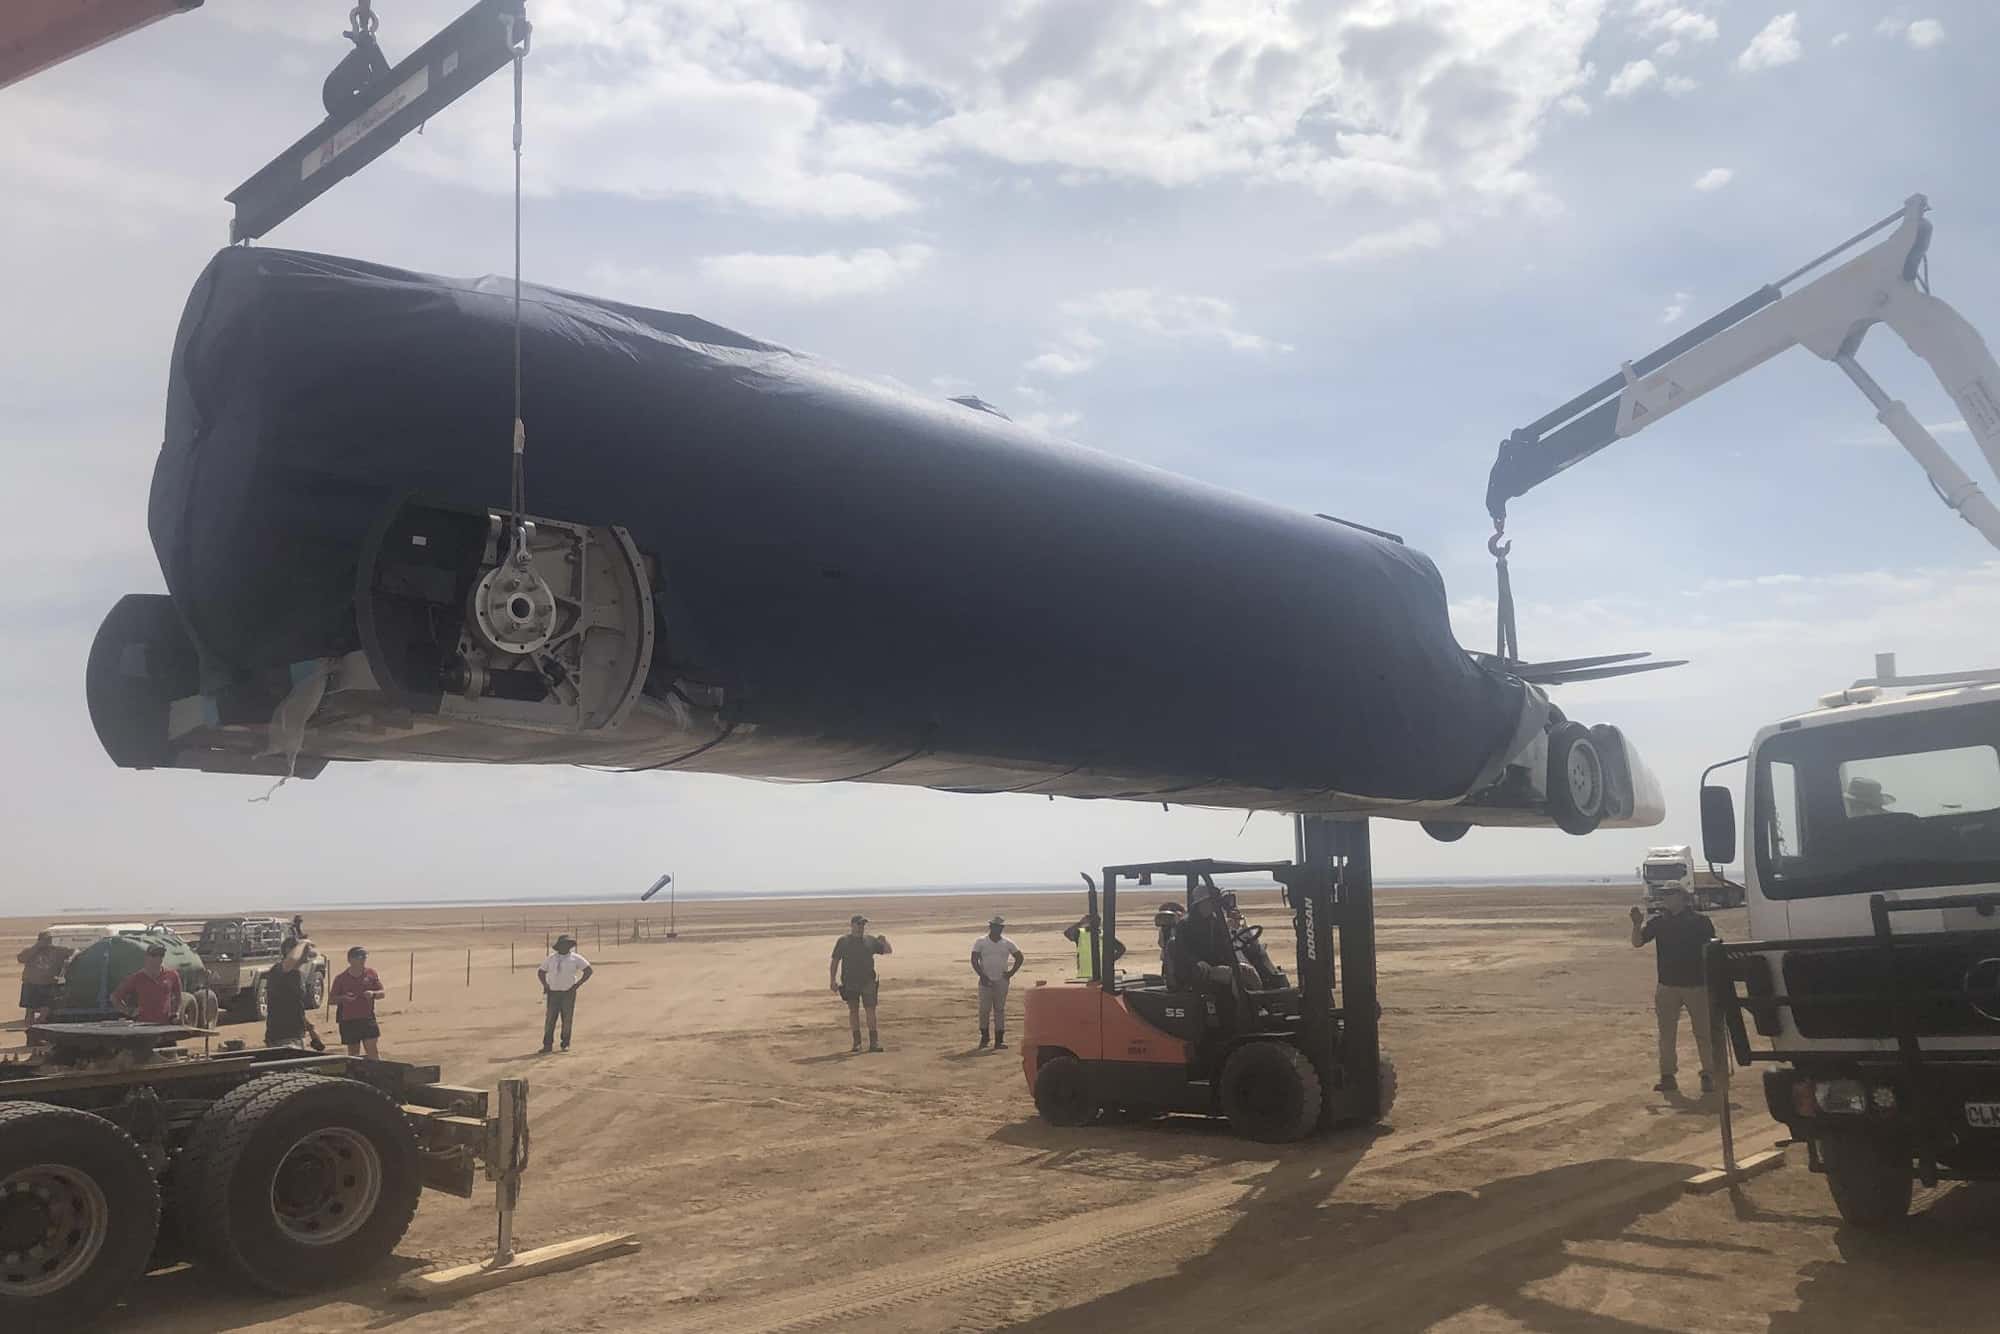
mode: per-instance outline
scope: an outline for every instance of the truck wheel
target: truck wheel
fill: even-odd
[[[1393,1108],[1399,1088],[1398,1073],[1392,1060],[1385,1054],[1378,1052],[1378,1119],[1386,1119]]]
[[[1595,831],[1606,812],[1606,783],[1603,757],[1587,728],[1575,723],[1563,723],[1550,736],[1548,750],[1547,803],[1552,820],[1566,832],[1579,836]]]
[[[416,1136],[392,1098],[358,1081],[307,1074],[288,1074],[259,1078],[227,1095],[198,1125],[183,1167],[191,1170],[179,1194],[190,1225],[201,1229],[196,1241],[207,1258],[255,1286],[280,1294],[298,1294],[349,1282],[388,1255],[409,1228],[421,1188]]]
[[[1907,1147],[1892,1139],[1851,1132],[1832,1132],[1821,1137],[1819,1148],[1831,1192],[1843,1220],[1858,1227],[1873,1228],[1891,1225],[1907,1216],[1913,1193],[1914,1174]]]
[[[1424,820],[1419,822],[1424,832],[1437,841],[1445,843],[1454,843],[1465,837],[1471,826],[1466,822],[1439,820]]]
[[[1292,1045],[1260,1039],[1239,1047],[1224,1063],[1219,1080],[1220,1103],[1225,1114],[1238,1135],[1261,1142],[1282,1143],[1301,1139],[1317,1125],[1324,1100],[1320,1080],[1306,1056]]]
[[[159,1226],[159,1190],[146,1157],[130,1136],[109,1120],[80,1111],[32,1102],[0,1104],[0,1329],[36,1334],[94,1328],[96,1319],[147,1266]]]
[[[248,1015],[253,1020],[261,1022],[268,1018],[268,974],[260,974],[256,979],[250,994],[250,998],[247,1008]]]
[[[1098,1110],[1093,1100],[1087,1074],[1080,1061],[1071,1056],[1056,1056],[1041,1065],[1036,1073],[1034,1097],[1038,1112],[1050,1126],[1069,1127],[1086,1125],[1096,1118]]]

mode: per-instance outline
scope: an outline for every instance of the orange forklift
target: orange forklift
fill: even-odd
[[[1264,1142],[1290,1142],[1322,1129],[1372,1123],[1387,1113],[1394,1096],[1394,1071],[1379,1050],[1371,870],[1367,822],[1297,817],[1297,861],[1287,862],[1170,861],[1103,868],[1101,894],[1088,875],[1089,977],[1071,985],[1034,987],[1025,996],[1023,1070],[1040,1116],[1052,1126],[1082,1126],[1103,1117],[1142,1118],[1173,1113],[1226,1117],[1238,1135]],[[1217,877],[1266,874],[1280,885],[1296,935],[1296,983],[1271,961],[1261,944],[1262,926],[1245,924],[1235,910],[1234,892]],[[1116,967],[1120,889],[1152,886],[1156,877],[1180,883],[1182,898],[1161,903],[1152,918],[1160,946],[1157,972],[1133,973]]]

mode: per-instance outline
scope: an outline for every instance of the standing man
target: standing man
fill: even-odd
[[[56,1000],[64,970],[74,951],[54,944],[48,931],[38,933],[35,943],[16,954],[22,968],[20,1000],[26,1026],[46,1020]]]
[[[892,947],[884,936],[866,934],[867,917],[857,913],[851,917],[849,933],[837,939],[833,946],[829,970],[829,988],[846,1002],[849,1011],[853,1053],[862,1052],[861,1013],[865,1007],[870,1052],[881,1052],[877,1016],[879,985],[875,962],[875,956],[892,954]]]
[[[170,1024],[178,1021],[181,1004],[182,987],[178,972],[164,967],[166,946],[156,941],[146,947],[141,969],[131,974],[111,993],[110,1002],[116,1009],[141,1023]]]
[[[378,975],[367,963],[367,951],[362,946],[353,946],[347,953],[348,966],[331,983],[329,993],[334,1006],[341,1040],[350,1056],[365,1056],[369,1059],[379,1059],[378,1044],[380,1033],[374,1004],[386,995]]]
[[[1711,919],[1695,910],[1687,890],[1676,887],[1666,894],[1662,912],[1649,919],[1637,904],[1630,911],[1632,947],[1639,948],[1650,942],[1655,944],[1657,981],[1655,996],[1660,1080],[1653,1090],[1670,1095],[1677,1095],[1677,1033],[1680,1011],[1685,1007],[1693,1027],[1702,1066],[1701,1087],[1704,1094],[1712,1090],[1714,1069],[1713,1030],[1707,990],[1704,952],[1708,941],[1716,935]]]
[[[309,939],[300,938],[287,951],[282,961],[265,975],[266,1009],[265,1045],[270,1047],[311,1045],[315,1051],[325,1051],[325,1043],[312,1021],[307,1007],[305,989],[306,969],[317,954]]]
[[[996,913],[989,921],[987,933],[974,941],[969,962],[978,979],[979,995],[979,1049],[987,1048],[989,1041],[989,1019],[993,1049],[1005,1050],[1006,997],[1012,978],[1025,962],[1022,953],[1004,934],[1005,920]]]
[[[573,1034],[576,993],[593,975],[594,969],[587,959],[575,950],[576,941],[565,933],[555,940],[552,952],[537,970],[545,996],[545,1028],[541,1052],[548,1055],[553,1049],[558,1018],[561,1022],[561,1046],[566,1052],[570,1047]]]

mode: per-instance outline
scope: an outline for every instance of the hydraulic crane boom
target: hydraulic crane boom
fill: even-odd
[[[1854,357],[1864,336],[1877,323],[1889,325],[1939,378],[1995,476],[2000,479],[2000,366],[1974,326],[1927,289],[1925,259],[1931,235],[1924,195],[1912,195],[1903,208],[1774,284],[1770,284],[1508,437],[1491,471],[1486,502],[1498,535],[1504,528],[1507,502],[1611,444],[1632,434],[1796,345],[1840,367],[1875,406],[1877,418],[1921,465],[1941,500],[2000,549],[2000,510],[1900,400],[1891,399]],[[1794,291],[1785,287],[1890,226],[1896,229],[1880,242]]]

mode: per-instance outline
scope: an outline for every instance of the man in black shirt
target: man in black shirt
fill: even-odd
[[[865,1006],[870,1052],[881,1052],[877,1022],[877,1003],[879,987],[875,966],[875,956],[893,953],[885,936],[866,934],[867,917],[856,913],[851,919],[849,933],[837,939],[833,946],[829,970],[829,988],[848,1004],[853,1052],[861,1052],[861,1011]]]
[[[310,966],[316,952],[309,940],[300,939],[291,946],[282,962],[267,973],[264,982],[266,997],[266,1025],[265,1042],[267,1046],[301,1045],[309,1038],[314,1050],[324,1050],[324,1043],[313,1024],[306,1005],[304,969]]]
[[[1713,1030],[1705,978],[1704,950],[1716,933],[1709,918],[1695,910],[1691,897],[1685,890],[1673,889],[1665,897],[1664,912],[1649,918],[1638,905],[1631,909],[1631,945],[1637,949],[1652,941],[1656,949],[1657,986],[1655,994],[1660,1080],[1654,1091],[1677,1094],[1677,1030],[1681,1008],[1687,1009],[1702,1064],[1701,1087],[1704,1094],[1712,1090],[1714,1069]]]

